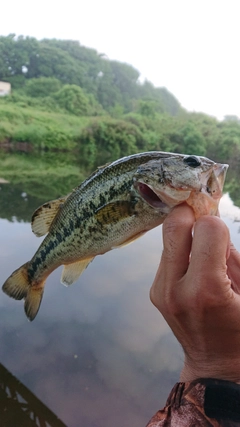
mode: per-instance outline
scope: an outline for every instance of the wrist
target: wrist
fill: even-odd
[[[185,359],[184,366],[181,372],[180,377],[180,382],[187,382],[195,380],[199,378],[214,378],[220,380],[224,380],[234,382],[240,384],[240,358],[236,360],[226,359],[228,360],[222,360],[220,357],[213,361],[208,359],[209,360],[198,361],[194,360],[194,361],[186,357]]]

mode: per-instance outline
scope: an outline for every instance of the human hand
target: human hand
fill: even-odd
[[[230,243],[228,228],[220,218],[209,216],[204,216],[195,221],[192,210],[186,205],[182,205],[175,208],[163,223],[163,238],[164,248],[159,268],[150,292],[151,300],[165,318],[183,348],[185,355],[185,361],[180,380],[187,381],[205,377],[229,380],[240,383],[240,255]],[[194,225],[194,237],[191,236]]]

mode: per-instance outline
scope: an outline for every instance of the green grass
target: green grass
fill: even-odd
[[[77,142],[81,134],[83,128],[87,126],[92,119],[91,117],[77,117],[73,115],[53,112],[55,113],[40,111],[34,108],[27,108],[16,105],[11,105],[0,100],[0,143],[9,142],[13,143],[20,142],[26,142],[37,148],[44,148],[64,150],[71,150],[77,146]]]

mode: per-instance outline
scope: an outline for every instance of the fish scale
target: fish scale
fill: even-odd
[[[222,191],[227,165],[217,164],[207,158],[180,154],[159,152],[146,152],[132,155],[115,161],[99,168],[94,172],[78,187],[65,197],[45,203],[34,212],[32,219],[32,230],[38,237],[47,234],[32,259],[11,274],[3,286],[3,291],[11,297],[25,300],[24,308],[27,316],[30,320],[34,319],[39,309],[42,298],[45,282],[50,273],[60,265],[64,265],[61,281],[64,285],[69,285],[75,282],[94,257],[117,247],[121,247],[135,240],[149,230],[161,224],[172,209],[180,203],[186,202],[193,208],[196,218],[204,214],[217,214],[217,210]]]

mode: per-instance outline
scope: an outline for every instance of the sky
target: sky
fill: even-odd
[[[38,39],[53,38],[78,40],[83,46],[95,48],[99,53],[104,53],[108,58],[131,64],[141,73],[141,80],[147,79],[158,87],[165,87],[174,94],[184,108],[190,111],[199,111],[221,119],[226,115],[240,115],[240,60],[239,56],[240,28],[239,22],[240,10],[240,0],[234,0],[83,0],[43,0],[35,2],[31,0],[13,0],[1,3],[0,36],[12,33],[32,36]]]

